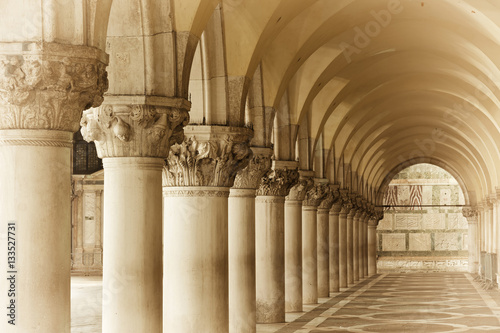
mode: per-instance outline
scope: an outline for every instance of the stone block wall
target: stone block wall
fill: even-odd
[[[428,164],[419,164],[403,170],[391,183],[385,197],[385,205],[392,206],[386,208],[384,219],[380,221],[377,231],[378,257],[377,265],[379,272],[396,271],[467,271],[468,259],[467,221],[462,215],[460,206],[464,203],[463,194],[458,184],[451,175],[439,168]]]
[[[72,262],[72,275],[102,275],[102,259],[103,203],[103,191],[104,187],[103,170],[91,175],[74,175],[72,183],[73,188],[72,203],[72,252],[71,256]]]

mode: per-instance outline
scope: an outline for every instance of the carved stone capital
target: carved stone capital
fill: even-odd
[[[329,190],[329,184],[315,184],[306,194],[305,198],[303,202],[303,207],[318,207],[321,202],[326,198],[328,190]]]
[[[84,139],[89,142],[94,140],[99,157],[158,157],[167,158],[171,144],[181,143],[184,137],[183,127],[189,123],[189,106],[181,100],[175,106],[167,105],[127,104],[128,100],[124,97],[123,104],[107,104],[107,99],[101,107],[92,109],[84,112],[81,122],[81,132]]]
[[[92,107],[98,107],[103,101],[103,94],[108,88],[108,82],[106,68],[109,57],[102,51],[92,47],[52,43],[35,42],[31,43],[0,43],[0,129],[41,129],[74,132],[78,130],[82,111]]]
[[[305,197],[307,192],[314,186],[314,183],[313,178],[309,177],[303,177],[301,176],[297,184],[296,184],[291,188],[287,197],[286,196],[286,200],[293,201],[303,201]]]
[[[247,166],[253,154],[249,146],[253,133],[250,129],[239,127],[215,126],[186,126],[185,131],[186,137],[182,143],[173,145],[170,150],[163,173],[163,186],[198,186],[221,187],[232,187],[237,173]]]
[[[379,221],[383,219],[384,217],[384,211],[382,207],[376,207],[375,210],[374,215],[376,220]]]
[[[476,208],[472,207],[463,207],[462,209],[462,213],[464,217],[468,220],[469,223],[477,223],[478,211]]]
[[[331,214],[336,215],[340,214],[340,213],[342,209],[342,205],[340,200],[337,201],[337,202],[333,204],[331,209],[330,212]]]
[[[340,193],[340,199],[342,206],[342,208],[340,214],[349,214],[350,212],[354,207],[349,197],[349,192],[347,189],[343,189],[339,191]]]
[[[257,196],[279,196],[286,197],[292,187],[296,184],[299,179],[299,174],[297,170],[283,169],[274,169],[267,172],[269,173],[262,178],[260,186],[257,190],[256,193]]]
[[[368,222],[368,226],[371,227],[376,228],[378,226],[379,222],[379,220],[374,219],[370,219]]]
[[[242,189],[256,189],[260,184],[262,177],[267,173],[268,173],[271,167],[271,157],[273,152],[271,148],[265,148],[251,147],[252,153],[253,151],[253,156],[249,163],[247,167],[244,168],[238,172],[235,179],[233,188]]]
[[[322,209],[326,209],[330,210],[334,204],[334,203],[338,202],[340,198],[340,194],[338,190],[338,186],[333,185],[329,185],[328,188],[327,193],[324,199],[317,208]]]

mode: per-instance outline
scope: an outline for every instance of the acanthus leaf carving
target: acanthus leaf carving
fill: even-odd
[[[103,94],[108,88],[108,84],[105,60],[102,51],[90,47],[67,45],[53,45],[49,43],[34,43],[35,47],[39,52],[0,55],[0,129],[42,129],[68,131],[74,132],[78,130],[82,111],[89,108],[99,106],[103,100]],[[63,48],[63,52],[58,48]]]
[[[479,213],[476,207],[463,207],[462,210],[462,214],[469,222],[473,222],[477,221],[478,213]]]
[[[307,192],[314,186],[314,182],[312,178],[311,177],[307,177],[299,180],[298,183],[291,188],[288,195],[285,199],[292,201],[303,201],[305,198]]]
[[[248,145],[252,135],[246,129],[240,128],[231,128],[235,130],[239,129],[243,131],[217,135],[213,135],[208,138],[200,139],[193,135],[186,139],[180,144],[176,144],[171,147],[166,163],[163,174],[163,182],[164,186],[202,186],[225,187],[232,187],[236,176],[237,172],[246,167],[251,159],[253,154]]]
[[[157,157],[166,158],[173,141],[177,142],[183,135],[183,128],[189,120],[189,114],[187,110],[180,110],[171,107],[142,104],[105,104],[100,107],[84,112],[81,122],[83,138],[88,142],[95,141],[99,157]]]
[[[256,192],[256,196],[277,196],[286,197],[293,186],[298,182],[299,178],[299,174],[296,169],[290,170],[292,169],[275,169],[271,170],[263,177],[262,177],[260,185]]]
[[[310,206],[314,207],[318,207],[320,203],[324,200],[327,195],[327,193],[329,190],[329,184],[315,184],[306,194],[302,205],[306,207]]]
[[[237,173],[234,183],[234,188],[241,189],[256,189],[259,185],[262,177],[270,170],[271,166],[271,162],[272,149],[252,148],[253,156],[248,165]]]
[[[340,198],[340,194],[338,190],[333,188],[330,185],[328,188],[327,194],[323,201],[322,201],[318,207],[320,209],[326,209],[330,210],[334,204],[338,202]]]

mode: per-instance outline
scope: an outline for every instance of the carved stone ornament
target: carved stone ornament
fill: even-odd
[[[299,178],[299,174],[297,170],[283,169],[276,169],[268,171],[268,174],[263,177],[262,178],[260,186],[257,190],[256,193],[257,196],[277,196],[286,197],[293,186],[298,182]]]
[[[198,186],[221,187],[232,187],[237,173],[247,166],[253,155],[249,145],[253,132],[247,128],[206,126],[189,126],[185,140],[180,144],[173,145],[170,150],[163,173],[163,186]],[[192,135],[195,131],[197,135]]]
[[[325,198],[320,204],[318,208],[321,209],[326,209],[330,210],[334,204],[338,202],[340,199],[340,193],[337,189],[332,186],[329,186],[328,189],[327,194]]]
[[[82,111],[92,107],[98,107],[103,101],[103,94],[108,88],[108,82],[106,69],[108,58],[104,52],[92,47],[38,42],[19,45],[14,43],[9,48],[7,53],[0,44],[0,129],[41,129],[67,131],[74,132],[78,130]]]
[[[470,222],[474,222],[477,221],[478,214],[478,210],[476,208],[472,207],[463,207],[462,209],[462,213],[465,218]]]
[[[314,186],[314,180],[310,177],[306,177],[308,178],[303,178],[299,179],[298,183],[293,186],[290,190],[288,195],[285,200],[294,201],[303,201],[305,197],[307,192]]]
[[[99,157],[157,157],[166,158],[172,144],[181,143],[184,138],[183,128],[189,123],[189,105],[183,105],[182,100],[174,106],[164,106],[140,104],[117,104],[113,105],[105,104],[100,107],[84,112],[81,122],[81,132],[84,139],[89,142],[94,140]]]
[[[376,207],[375,210],[374,215],[376,220],[380,221],[381,220],[384,218],[384,212],[383,207]]]
[[[317,207],[326,197],[329,190],[329,184],[315,184],[306,194],[305,198],[303,202],[303,207]]]
[[[349,214],[350,212],[354,207],[349,196],[349,191],[346,189],[342,189],[344,190],[340,190],[340,199],[342,206],[342,208],[340,214]]]
[[[260,185],[261,179],[264,175],[268,173],[271,167],[271,157],[273,152],[271,148],[260,148],[252,147],[253,156],[248,165],[248,166],[239,171],[235,179],[233,188],[242,189],[256,189]]]

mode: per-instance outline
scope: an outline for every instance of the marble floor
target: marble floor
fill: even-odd
[[[404,274],[380,274],[361,281],[347,289],[343,289],[340,293],[331,294],[331,298],[320,299],[320,304],[304,306],[305,313],[287,313],[287,324],[258,325],[257,333],[311,333],[334,332],[382,332],[386,333],[421,332],[500,332],[500,291],[483,291],[469,274],[457,273],[406,273]],[[72,333],[101,333],[101,313],[102,280],[97,277],[72,277]]]

